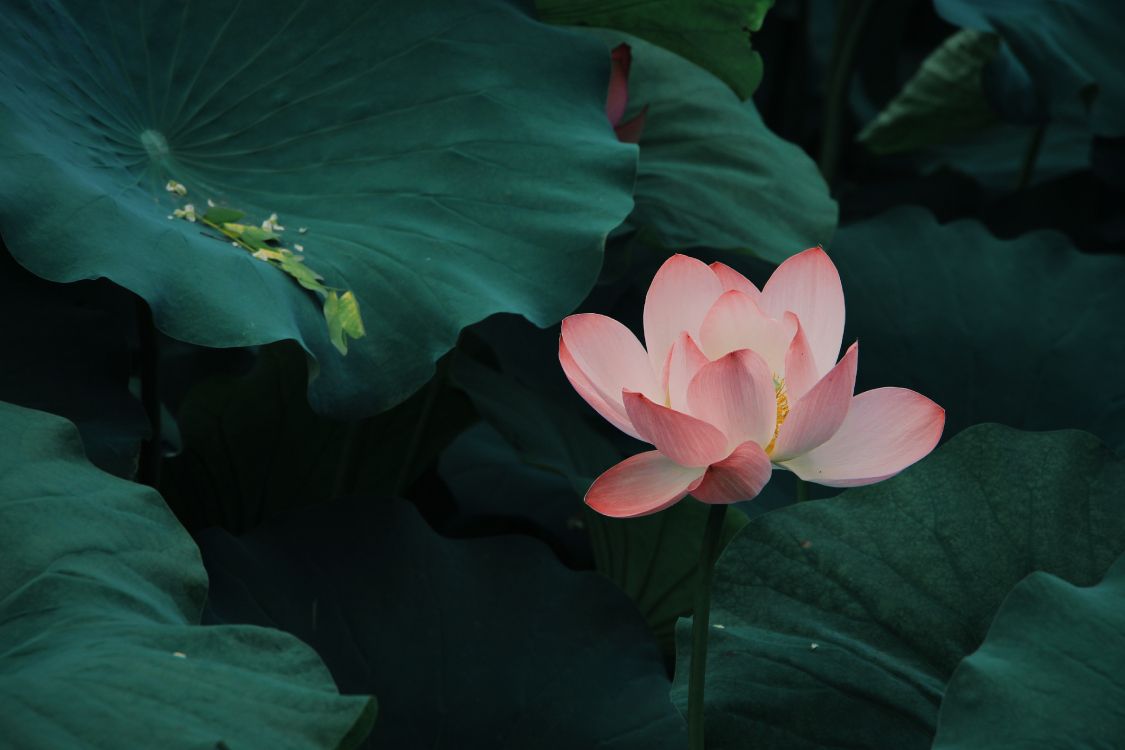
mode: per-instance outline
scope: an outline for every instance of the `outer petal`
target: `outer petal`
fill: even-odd
[[[805,453],[825,443],[840,429],[850,409],[855,386],[858,355],[858,343],[854,343],[835,367],[799,400],[791,401],[788,418],[782,423],[771,457],[774,462],[782,462]]]
[[[761,356],[751,350],[743,349],[728,354],[702,367],[693,379],[688,389],[687,398],[690,413],[716,427],[726,435],[729,449],[751,439],[765,446],[773,435],[777,416],[776,393],[769,367]]]
[[[688,412],[687,399],[688,386],[695,375],[709,361],[688,333],[681,334],[669,353],[664,374],[665,391],[667,395],[667,406],[682,412]]]
[[[628,100],[628,78],[631,65],[631,49],[629,45],[621,43],[611,51],[611,71],[606,104],[606,115],[611,125],[617,126],[626,111]]]
[[[782,464],[803,479],[830,486],[847,487],[874,483],[892,476],[928,454],[938,442],[944,425],[945,412],[940,406],[918,393],[902,388],[879,388],[860,394],[853,398],[847,417],[835,435],[820,447]]]
[[[630,422],[621,398],[622,389],[627,389],[655,396],[660,392],[659,384],[650,366],[646,352],[631,331],[618,322],[605,316],[593,314],[571,315],[563,320],[560,341],[560,361],[569,380],[581,396],[608,421],[632,436],[639,437]]]
[[[646,103],[638,114],[631,118],[614,126],[614,130],[618,140],[624,143],[638,144],[642,135],[649,107]]]
[[[666,361],[670,349],[681,333],[686,331],[699,342],[699,328],[708,311],[723,292],[722,284],[711,269],[699,260],[678,254],[668,259],[657,272],[646,296],[644,311],[644,334],[653,371],[658,373]]]
[[[720,262],[713,262],[710,267],[722,284],[725,291],[737,290],[746,294],[757,302],[761,293],[756,286],[738,271]]]
[[[790,343],[785,356],[785,365],[784,378],[788,396],[792,403],[807,393],[820,379],[821,375],[817,370],[812,351],[806,335],[796,316],[791,312],[786,314],[787,319],[791,317],[797,327],[796,333]]]
[[[780,375],[784,370],[786,352],[796,330],[795,320],[790,316],[783,320],[775,320],[763,313],[759,306],[751,297],[740,291],[734,290],[723,294],[707,313],[700,328],[700,345],[708,358],[714,360],[730,352],[742,349],[750,349],[761,355],[773,373]]]
[[[701,483],[691,491],[696,498],[706,503],[730,503],[752,499],[758,495],[771,476],[771,465],[768,457],[760,445],[751,441],[742,444],[726,459],[709,467]]]
[[[642,394],[626,391],[624,395],[624,403],[630,420],[642,439],[653,444],[663,454],[682,466],[705,467],[726,457],[729,453],[727,437],[717,428],[699,419],[652,402]]]
[[[679,500],[692,490],[705,473],[706,468],[687,468],[679,465],[657,451],[650,451],[633,456],[609,469],[594,481],[585,497],[585,502],[598,513],[608,516],[625,518],[647,515],[665,509]]]
[[[763,288],[760,302],[762,310],[771,317],[780,318],[786,310],[798,316],[811,346],[819,375],[826,374],[836,361],[843,337],[845,309],[841,281],[837,270],[822,248],[816,247],[790,257],[777,268]]]

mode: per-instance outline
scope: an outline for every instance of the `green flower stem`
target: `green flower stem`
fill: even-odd
[[[799,503],[809,500],[809,495],[808,482],[799,478],[796,481],[796,501]]]
[[[161,444],[162,416],[159,388],[159,364],[158,335],[155,327],[151,310],[144,300],[138,298],[136,302],[140,356],[140,385],[142,405],[149,419],[151,434],[149,438],[142,443],[138,459],[137,482],[153,487],[158,487],[161,472],[162,450]]]
[[[689,750],[704,750],[704,694],[709,624],[711,584],[727,507],[725,504],[712,504],[710,508],[700,555],[695,607],[692,628],[692,651],[689,681],[688,714]]]
[[[853,67],[858,45],[875,4],[874,0],[844,0],[838,6],[837,25],[831,58],[821,137],[819,166],[825,181],[831,186],[834,179],[839,159],[840,146],[846,111],[847,94],[853,71]]]

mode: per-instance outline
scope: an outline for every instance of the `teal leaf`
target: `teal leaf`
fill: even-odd
[[[178,340],[214,347],[247,346],[292,338],[311,355],[310,397],[319,411],[347,417],[375,413],[401,401],[425,382],[462,327],[498,311],[513,311],[545,326],[569,312],[595,282],[605,237],[630,211],[637,150],[616,140],[603,112],[610,64],[602,44],[575,32],[543,25],[507,0],[437,0],[420,15],[414,2],[243,2],[150,0],[116,10],[79,0],[54,0],[15,6],[0,19],[0,140],[0,232],[16,258],[36,274],[58,282],[105,276],[148,301],[159,329]],[[333,288],[353,291],[368,332],[342,357],[329,338],[318,297],[199,223],[165,218],[186,201],[202,211],[208,199],[261,220],[276,212],[288,245],[299,235],[310,266]],[[186,186],[183,199],[166,190],[169,178]]]
[[[0,569],[0,700],[6,708],[0,718],[0,734],[9,745],[29,750],[77,746],[110,750],[125,747],[259,747],[326,750],[356,747],[370,729],[375,710],[372,698],[339,695],[325,666],[312,650],[291,636],[259,627],[201,627],[200,618],[208,582],[195,545],[154,490],[97,471],[85,459],[76,429],[62,418],[0,403],[0,545],[6,562]]]
[[[741,102],[709,72],[659,47],[617,32],[597,30],[595,34],[611,46],[626,40],[633,47],[629,83],[629,99],[632,110],[649,107],[639,144],[640,156],[635,194],[636,205],[628,223],[652,230],[663,244],[678,250],[698,246],[737,250],[775,262],[819,243],[827,244],[836,228],[837,207],[814,162],[798,145],[785,141],[767,128],[751,101]]]
[[[875,154],[890,154],[910,151],[926,146],[939,144],[985,129],[999,120],[987,103],[982,82],[982,74],[985,67],[997,54],[1000,42],[994,34],[967,29],[952,34],[929,55],[899,93],[856,138]]]
[[[686,738],[684,722],[668,699],[669,682],[656,647],[630,602],[596,573],[568,571],[542,544],[519,536],[452,541],[434,534],[412,506],[402,502],[369,500],[315,507],[237,538],[220,531],[204,533],[200,540],[212,583],[210,607],[217,621],[268,624],[292,632],[319,650],[344,692],[378,692],[381,715],[369,743],[375,747],[434,747],[448,743],[464,749],[535,748],[542,750],[603,747],[646,750],[682,748]]]
[[[1085,0],[1081,3],[1048,0],[935,0],[935,10],[946,20],[958,26],[997,33],[1005,43],[1000,56],[986,71],[986,90],[990,93],[994,108],[1012,118],[1035,119],[1083,107],[1095,135],[1114,137],[1125,135],[1125,67],[1121,66],[1120,41],[1125,34],[1125,5],[1117,0]]]
[[[1119,335],[1119,321],[1125,320],[1125,258],[1079,252],[1061,233],[1038,231],[1002,241],[977,221],[963,220],[941,225],[925,210],[906,206],[841,229],[828,252],[840,270],[847,306],[846,342],[861,341],[857,392],[889,385],[914,388],[946,408],[946,437],[970,425],[991,420],[1030,431],[1076,427],[1094,433],[1115,446],[1125,445],[1125,357],[1125,338]]]
[[[848,490],[837,497],[783,508],[754,520],[728,545],[717,566],[713,594],[706,711],[709,748],[786,748],[889,747],[920,750],[931,747],[945,685],[962,659],[980,646],[998,609],[1014,585],[1034,570],[1044,571],[1076,585],[1094,584],[1125,549],[1125,463],[1091,435],[1079,432],[1030,433],[992,424],[968,429],[899,476],[873,486]],[[685,706],[691,624],[685,621],[678,628],[678,657],[674,696],[679,706]]]
[[[1125,556],[1114,564],[1099,584],[1086,588],[1077,587],[1056,576],[1038,571],[1019,583],[1005,599],[981,648],[961,661],[947,687],[939,716],[935,750],[967,750],[986,747],[992,750],[1014,750],[1031,747],[1112,747],[1125,737],[1125,680]]]
[[[760,30],[767,11],[773,6],[774,0],[619,0],[612,2],[588,2],[584,0],[536,0],[536,6],[542,19],[551,23],[613,28],[645,39],[674,53],[708,70],[731,88],[740,99],[748,99],[759,85],[764,71],[761,56],[751,48],[750,35]]]

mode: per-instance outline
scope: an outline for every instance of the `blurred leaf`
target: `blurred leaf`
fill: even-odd
[[[381,716],[368,745],[380,747],[435,747],[449,743],[466,750],[474,748],[683,748],[685,724],[668,699],[669,682],[650,636],[628,600],[597,574],[566,571],[541,544],[519,536],[453,541],[436,536],[407,503],[370,500],[312,508],[238,539],[218,530],[205,532],[200,540],[212,583],[209,605],[217,621],[261,623],[290,631],[318,649],[344,692],[377,692]]]
[[[1038,122],[1080,105],[1085,109],[1094,134],[1108,136],[1125,135],[1125,66],[1121,66],[1121,39],[1125,37],[1125,4],[1117,0],[1084,0],[1078,3],[1059,0],[934,0],[937,13],[954,25],[998,34],[1005,43],[998,57],[986,72],[985,86],[994,108],[1010,120]]]
[[[546,326],[572,309],[596,280],[605,237],[629,213],[636,149],[617,141],[603,111],[610,65],[600,44],[578,33],[541,24],[510,0],[438,0],[419,13],[415,2],[247,2],[154,0],[121,12],[80,0],[17,4],[0,18],[0,147],[0,232],[15,257],[36,274],[57,282],[106,277],[148,301],[159,330],[182,341],[215,347],[247,346],[292,339],[316,362],[309,395],[318,411],[346,419],[374,414],[400,402],[432,376],[435,361],[452,347],[462,327],[500,310],[514,311]],[[332,287],[353,290],[368,330],[343,358],[330,341],[320,302],[285,275],[195,223],[166,219],[179,200],[164,187],[170,178],[184,185],[200,211],[208,198],[261,218],[277,212],[289,238],[306,226],[309,265]]]
[[[997,425],[972,427],[904,473],[881,484],[848,490],[838,497],[780,509],[752,521],[727,547],[717,566],[713,595],[711,644],[707,672],[707,748],[803,749],[853,747],[930,748],[945,685],[959,662],[981,644],[997,610],[1016,582],[1038,569],[1080,586],[1095,583],[1125,548],[1125,463],[1091,435],[1078,432],[1026,433]],[[685,706],[691,630],[685,621],[677,631],[678,655],[674,700]]]
[[[223,207],[216,206],[209,208],[203,215],[204,219],[214,224],[221,225],[238,221],[246,215],[244,211]]]
[[[307,361],[301,350],[291,344],[282,343],[263,348],[252,371],[242,377],[215,378],[199,385],[186,396],[178,414],[185,447],[182,454],[166,462],[160,489],[188,529],[217,524],[237,533],[250,529],[279,512],[356,493],[402,494],[435,459],[443,447],[472,420],[472,413],[462,396],[453,390],[432,384],[395,408],[367,419],[346,423],[316,415],[306,401]]]
[[[132,349],[135,345],[135,303],[131,295],[102,281],[63,285],[43,281],[18,265],[0,244],[0,312],[6,322],[0,328],[0,349],[6,354],[0,373],[0,400],[61,415],[78,425],[90,461],[105,471],[131,479],[136,471],[139,446],[151,433],[149,421],[138,399],[129,392]]]
[[[994,34],[967,29],[953,34],[922,62],[921,66],[896,97],[858,134],[857,139],[876,154],[900,153],[938,144],[979,131],[997,122],[998,118],[987,104],[982,87],[982,70],[997,52],[1000,43]]]
[[[1037,571],[1019,583],[1002,604],[982,647],[964,659],[954,672],[941,703],[935,750],[966,750],[986,747],[992,750],[1014,750],[1032,747],[1113,747],[1125,734],[1125,686],[1120,679],[1125,672],[1125,556],[1115,563],[1100,583],[1089,588],[1076,587],[1056,576]]]
[[[841,272],[847,304],[846,342],[861,340],[857,391],[889,385],[913,388],[946,408],[946,437],[972,424],[994,420],[1020,429],[1039,430],[1073,427],[1093,432],[1114,446],[1125,445],[1125,341],[1118,331],[1125,316],[1125,257],[1081,254],[1060,234],[1045,231],[1029,233],[1012,240],[997,240],[982,224],[967,219],[940,226],[928,212],[906,206],[842,229],[828,251]]]
[[[0,735],[9,746],[29,750],[61,748],[190,747],[353,748],[368,733],[374,718],[374,702],[364,696],[340,696],[323,664],[312,650],[291,636],[263,628],[199,626],[200,614],[207,591],[207,577],[194,544],[154,491],[98,471],[85,461],[77,431],[62,418],[0,403],[0,545],[6,561],[0,570],[0,699],[6,707],[0,719]]]
[[[712,74],[658,47],[614,31],[595,30],[596,35],[611,46],[625,40],[633,47],[629,86],[631,107],[649,106],[640,143],[640,159],[631,224],[653,229],[664,245],[678,250],[698,246],[740,250],[776,262],[817,243],[828,243],[836,227],[837,207],[815,164],[801,148],[778,137],[765,126],[752,101],[740,102]]]
[[[535,0],[541,19],[550,23],[612,28],[637,36],[677,54],[710,71],[734,91],[741,100],[749,99],[761,81],[763,67],[760,55],[751,49],[751,33],[759,31],[767,11],[774,5],[774,0],[614,0],[607,2],[592,2],[588,0]]]

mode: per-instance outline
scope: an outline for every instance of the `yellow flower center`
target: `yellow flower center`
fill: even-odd
[[[773,379],[775,388],[776,408],[777,408],[775,429],[771,440],[765,449],[767,454],[772,454],[782,424],[789,414],[789,404],[785,385],[784,378],[774,375]]]

